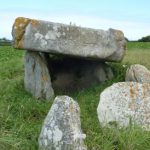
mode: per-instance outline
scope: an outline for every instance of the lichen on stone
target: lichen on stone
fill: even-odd
[[[14,47],[17,48],[22,48],[23,46],[23,36],[25,32],[26,28],[30,22],[32,26],[37,27],[35,26],[39,25],[39,21],[38,21],[34,19],[30,19],[22,17],[18,17],[18,19],[17,17],[13,26],[13,28],[12,35],[14,31],[14,35],[12,36],[15,36],[14,41]]]
[[[31,21],[31,25],[35,27],[36,27],[41,23],[37,20],[33,19]]]
[[[19,17],[15,20],[15,22],[13,26],[13,30],[15,30],[15,38],[13,39],[15,39],[14,43],[14,47],[17,48],[21,48],[23,44],[23,34],[24,36],[26,26],[28,25],[31,20],[27,18]]]

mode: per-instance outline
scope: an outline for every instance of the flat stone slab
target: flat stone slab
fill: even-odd
[[[85,28],[76,26],[50,22],[30,19],[20,17],[15,20],[15,22],[13,26],[12,33],[14,44],[14,48],[21,49],[36,51],[46,52],[56,54],[70,55],[72,56],[83,57],[87,58],[104,60],[111,61],[121,61],[123,58],[125,51],[126,47],[126,43],[123,32],[118,30],[110,29],[107,31],[102,30],[98,29]]]

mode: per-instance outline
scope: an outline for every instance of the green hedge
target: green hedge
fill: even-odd
[[[11,46],[11,42],[0,42],[0,46]]]

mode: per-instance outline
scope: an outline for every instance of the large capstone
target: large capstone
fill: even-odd
[[[86,28],[70,25],[66,25],[58,23],[49,22],[45,21],[29,19],[19,17],[21,18],[17,18],[13,26],[12,33],[15,48],[29,50],[46,52],[56,54],[60,54],[81,57],[95,59],[111,61],[120,61],[122,60],[125,53],[126,46],[126,42],[123,34],[122,31],[117,30],[113,29],[109,29],[108,31],[97,29]]]
[[[80,119],[80,109],[78,103],[71,98],[67,96],[60,96],[56,97],[52,106],[44,122],[39,138],[39,149],[42,150],[85,150],[87,149],[85,145],[84,144],[85,134],[82,133]]]
[[[111,124],[117,124],[121,127],[125,127],[129,125],[131,121],[133,123],[131,124],[136,124],[147,130],[150,130],[150,84],[143,83],[143,84],[135,82],[119,82],[121,83],[116,83],[111,86],[107,88],[101,93],[100,97],[100,101],[97,110],[99,120],[102,126],[107,126]]]
[[[49,69],[48,67],[46,54],[37,52],[27,51],[25,55],[25,64],[24,62],[25,70],[25,77],[24,79],[25,89],[29,92],[35,97],[38,99],[45,99],[49,100],[53,97],[54,93],[51,83],[51,78],[49,73]]]
[[[139,64],[136,64],[132,65],[127,69],[126,74],[125,80],[127,81],[131,81],[143,83],[150,83],[150,71],[144,66]]]

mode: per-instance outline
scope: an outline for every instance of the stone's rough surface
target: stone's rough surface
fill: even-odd
[[[91,76],[94,75],[94,76],[97,80],[99,83],[106,82],[104,81],[109,80],[113,78],[113,73],[111,67],[109,67],[109,65],[104,64],[106,63],[98,63],[100,64],[96,64],[98,65],[96,66],[97,65],[93,66],[93,75],[91,72]]]
[[[150,84],[143,83],[143,84],[135,82],[119,82],[121,83],[116,83],[111,86],[107,88],[101,93],[100,97],[100,101],[97,110],[98,116],[100,123],[104,126],[110,123],[116,122],[120,127],[129,125],[130,120],[139,125],[147,130],[150,130]]]
[[[51,79],[49,73],[49,69],[48,71],[46,59],[43,53],[35,52],[33,52],[27,51],[25,57],[25,76],[24,81],[26,90],[32,94],[35,97],[39,99],[51,99],[54,94],[54,92],[51,85]]]
[[[12,33],[15,48],[39,51],[47,52],[49,53],[69,55],[73,56],[89,58],[105,60],[110,61],[121,61],[124,55],[126,47],[126,42],[124,36],[122,32],[118,30],[110,29],[107,31],[95,29],[85,28],[75,26],[49,22],[39,20],[35,20],[24,18],[17,18],[13,26]]]
[[[42,150],[86,150],[84,143],[85,134],[83,134],[81,130],[80,115],[80,109],[78,103],[76,102],[71,98],[67,96],[59,96],[57,97],[56,97],[52,106],[44,122],[44,124],[42,128],[41,133],[39,137],[39,149]]]
[[[144,83],[150,83],[150,71],[144,66],[137,64],[133,65],[132,65],[127,69],[126,73],[126,77],[125,80],[128,81],[132,81]]]

